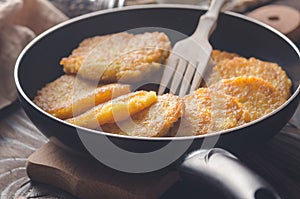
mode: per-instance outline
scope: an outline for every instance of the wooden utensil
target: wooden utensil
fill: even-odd
[[[281,32],[290,38],[290,39],[294,41],[298,41],[300,38],[300,12],[292,7],[280,5],[267,5],[269,6],[264,6],[257,9],[247,14],[250,17],[256,19],[273,27]]]

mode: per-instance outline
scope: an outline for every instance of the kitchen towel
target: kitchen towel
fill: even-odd
[[[68,19],[67,17],[46,0],[0,0],[0,109],[9,105],[17,99],[17,92],[15,86],[13,73],[16,60],[23,48],[34,38],[42,32],[56,24],[57,24]]]

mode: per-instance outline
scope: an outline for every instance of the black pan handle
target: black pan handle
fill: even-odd
[[[202,180],[209,183],[215,187],[219,189],[230,198],[241,199],[280,199],[280,197],[270,185],[263,179],[248,168],[233,155],[222,149],[216,148],[214,149],[206,150],[202,150],[196,151],[187,156],[183,162],[180,166],[179,169],[183,178],[196,178]]]

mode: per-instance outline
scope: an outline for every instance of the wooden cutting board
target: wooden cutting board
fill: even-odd
[[[300,12],[297,10],[289,6],[279,5],[267,5],[269,6],[264,6],[254,10],[250,12],[246,15],[248,16],[262,22],[271,26],[287,36],[293,41],[297,42],[300,38]]]
[[[131,174],[119,172],[109,168],[101,164],[94,159],[88,156],[80,155],[71,151],[58,147],[50,141],[35,152],[28,158],[26,165],[27,175],[33,180],[57,187],[70,193],[78,198],[91,199],[99,198],[112,199],[120,198],[125,199],[157,199],[179,180],[179,175],[176,171],[168,169],[161,170],[157,172],[145,174]]]

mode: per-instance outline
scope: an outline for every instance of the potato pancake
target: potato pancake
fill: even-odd
[[[161,68],[161,64],[168,58],[171,48],[170,42],[166,34],[158,32],[139,34],[136,35],[123,32],[114,34],[85,39],[79,46],[78,48],[74,50],[70,56],[61,60],[60,64],[64,66],[64,72],[73,74],[77,73],[81,76],[87,79],[98,80],[105,83],[117,82],[119,81],[132,83],[141,81],[145,78],[149,78],[153,74]]]
[[[66,120],[68,122],[76,125],[93,129],[99,128],[99,126],[108,123],[113,123],[125,120],[134,114],[139,112],[150,106],[157,101],[157,97],[155,92],[151,91],[148,92],[144,91],[139,91],[131,93],[119,97],[94,107],[86,112],[73,118]]]
[[[269,113],[274,110],[286,101],[284,97],[280,93],[273,85],[266,81],[261,78],[256,77],[252,76],[242,76],[240,77],[236,77],[228,79],[224,79],[209,87],[210,89],[230,95],[237,98],[238,100],[249,113],[250,115],[251,121],[261,117]]]
[[[254,76],[259,77],[272,84],[275,88],[279,90],[279,95],[283,97],[284,99],[288,99],[290,95],[291,81],[288,77],[286,73],[278,64],[269,62],[262,61],[257,59],[253,58],[248,59],[240,57],[236,57],[232,59],[226,59],[220,62],[213,68],[212,73],[208,79],[207,85],[211,85],[217,82],[222,79],[225,79],[233,77],[244,76]]]
[[[217,50],[213,50],[211,55],[212,61],[216,64],[226,59],[233,59],[235,57],[239,57],[239,55],[235,53],[231,53],[224,51]]]
[[[119,96],[126,94],[130,92],[130,85],[120,84],[94,85],[86,81],[83,81],[79,78],[73,75],[63,75],[54,81],[48,84],[40,90],[38,91],[36,96],[33,101],[41,108],[47,112],[61,119],[66,119],[80,114],[91,108],[96,105],[100,104]]]
[[[237,99],[231,96],[217,92],[208,88],[200,88],[189,95],[188,95],[183,98],[184,102],[184,108],[183,117],[181,118],[181,122],[178,129],[172,129],[172,131],[178,131],[171,134],[176,134],[176,136],[183,136],[200,135],[227,129],[235,127],[243,124],[248,122],[250,118],[247,111],[243,109],[241,104],[237,100]]]
[[[165,136],[172,125],[181,117],[183,108],[183,102],[181,98],[177,96],[170,94],[165,94],[158,97],[157,102],[142,111],[135,114],[130,119],[120,123],[107,124],[102,126],[102,131],[117,134],[128,135],[132,136],[153,137],[158,137]]]

